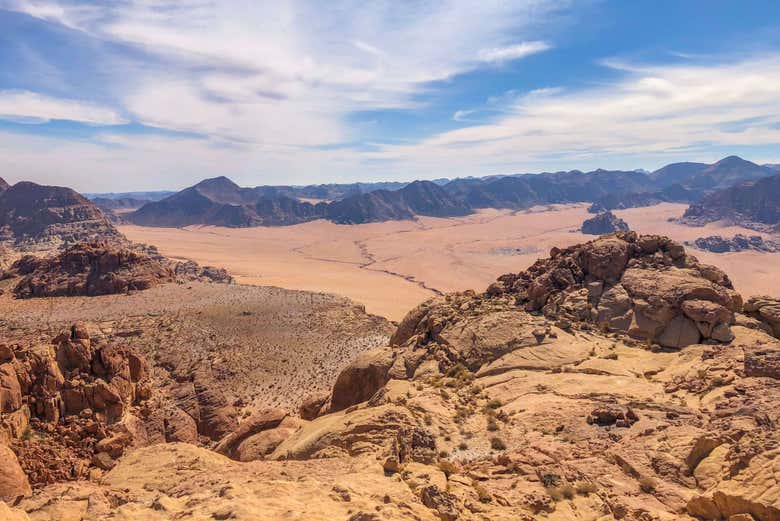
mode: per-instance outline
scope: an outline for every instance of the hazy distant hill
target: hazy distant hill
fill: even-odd
[[[109,198],[97,197],[90,200],[101,209],[113,210],[130,209],[137,209],[152,201],[148,199],[139,199],[127,197],[128,198]]]
[[[40,185],[29,182],[19,182],[0,193],[0,241],[23,249],[56,247],[91,238],[112,239],[121,237],[119,233],[94,204],[70,188]]]
[[[0,178],[0,192],[7,190],[10,186],[3,178]]]
[[[690,206],[683,216],[683,223],[698,225],[721,220],[725,220],[748,227],[763,230],[771,230],[780,231],[780,174],[755,181],[751,181],[717,191],[706,196],[698,203]]]

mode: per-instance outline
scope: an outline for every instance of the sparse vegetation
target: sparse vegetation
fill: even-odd
[[[507,448],[505,443],[501,438],[497,437],[493,437],[490,441],[491,447],[494,450],[506,450],[506,447]]]

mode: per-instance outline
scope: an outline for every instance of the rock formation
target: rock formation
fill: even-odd
[[[133,290],[143,290],[157,285],[175,280],[175,274],[170,267],[147,256],[126,248],[116,247],[106,243],[95,242],[93,243],[80,243],[51,258],[44,259],[31,256],[26,256],[16,262],[12,268],[25,277],[14,287],[14,293],[21,298],[86,295],[88,296],[124,293]]]
[[[722,221],[762,231],[775,231],[780,223],[780,174],[737,185],[713,192],[688,208],[680,220],[682,223],[697,226],[716,221]]]
[[[767,252],[771,253],[776,252],[780,252],[780,242],[770,240],[766,240],[760,236],[746,236],[742,234],[737,234],[730,239],[719,236],[711,236],[698,238],[691,243],[686,242],[686,246],[692,246],[698,249],[718,253],[749,251]]]
[[[600,213],[595,217],[585,220],[582,225],[581,232],[585,234],[596,235],[600,235],[607,234],[619,231],[628,231],[629,227],[627,223],[613,214],[610,210],[606,212]]]
[[[0,345],[0,459],[6,458],[7,448],[2,444],[9,444],[18,455],[21,468],[32,483],[37,485],[87,477],[91,467],[110,468],[114,460],[134,441],[128,430],[130,407],[151,396],[148,367],[144,358],[134,351],[103,343],[92,343],[87,325],[77,324],[56,336],[51,344],[33,345]],[[15,479],[17,491],[24,493],[25,487],[23,480]],[[9,484],[0,485],[1,495],[8,496]],[[12,472],[7,479],[17,476]]]
[[[122,236],[93,203],[69,188],[49,186],[43,186],[28,182],[20,182],[4,191],[0,191],[0,242],[18,249],[29,250],[58,248],[86,240],[122,241]]]

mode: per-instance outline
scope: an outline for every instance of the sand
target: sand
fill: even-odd
[[[525,211],[485,210],[466,217],[445,219],[422,217],[416,220],[354,225],[342,225],[321,221],[286,227],[266,227],[235,229],[212,227],[189,227],[182,229],[121,226],[120,230],[132,240],[157,245],[163,254],[227,268],[242,283],[326,292],[347,296],[364,305],[367,311],[398,321],[416,304],[438,293],[470,289],[482,290],[500,274],[523,270],[539,257],[546,256],[552,246],[567,246],[594,238],[577,232],[583,220],[591,216],[586,210],[587,205],[559,205]],[[701,261],[719,266],[730,275],[737,289],[746,296],[758,293],[780,295],[780,289],[766,283],[773,275],[780,274],[780,254],[746,252],[723,254],[694,251]],[[668,222],[670,217],[679,217],[687,206],[676,204],[662,204],[653,207],[632,209],[614,212],[638,232],[664,234],[682,242],[709,235],[757,234],[745,228],[713,224],[702,227],[691,227]]]

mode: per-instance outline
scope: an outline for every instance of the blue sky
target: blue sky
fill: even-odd
[[[278,1],[274,2],[123,0],[93,2],[0,0],[0,178],[68,185],[88,192],[180,188],[207,176],[226,175],[243,185],[391,180],[598,168],[651,169],[678,160],[712,161],[734,153],[758,162],[780,162],[780,1],[554,1],[550,0],[480,1]]]

